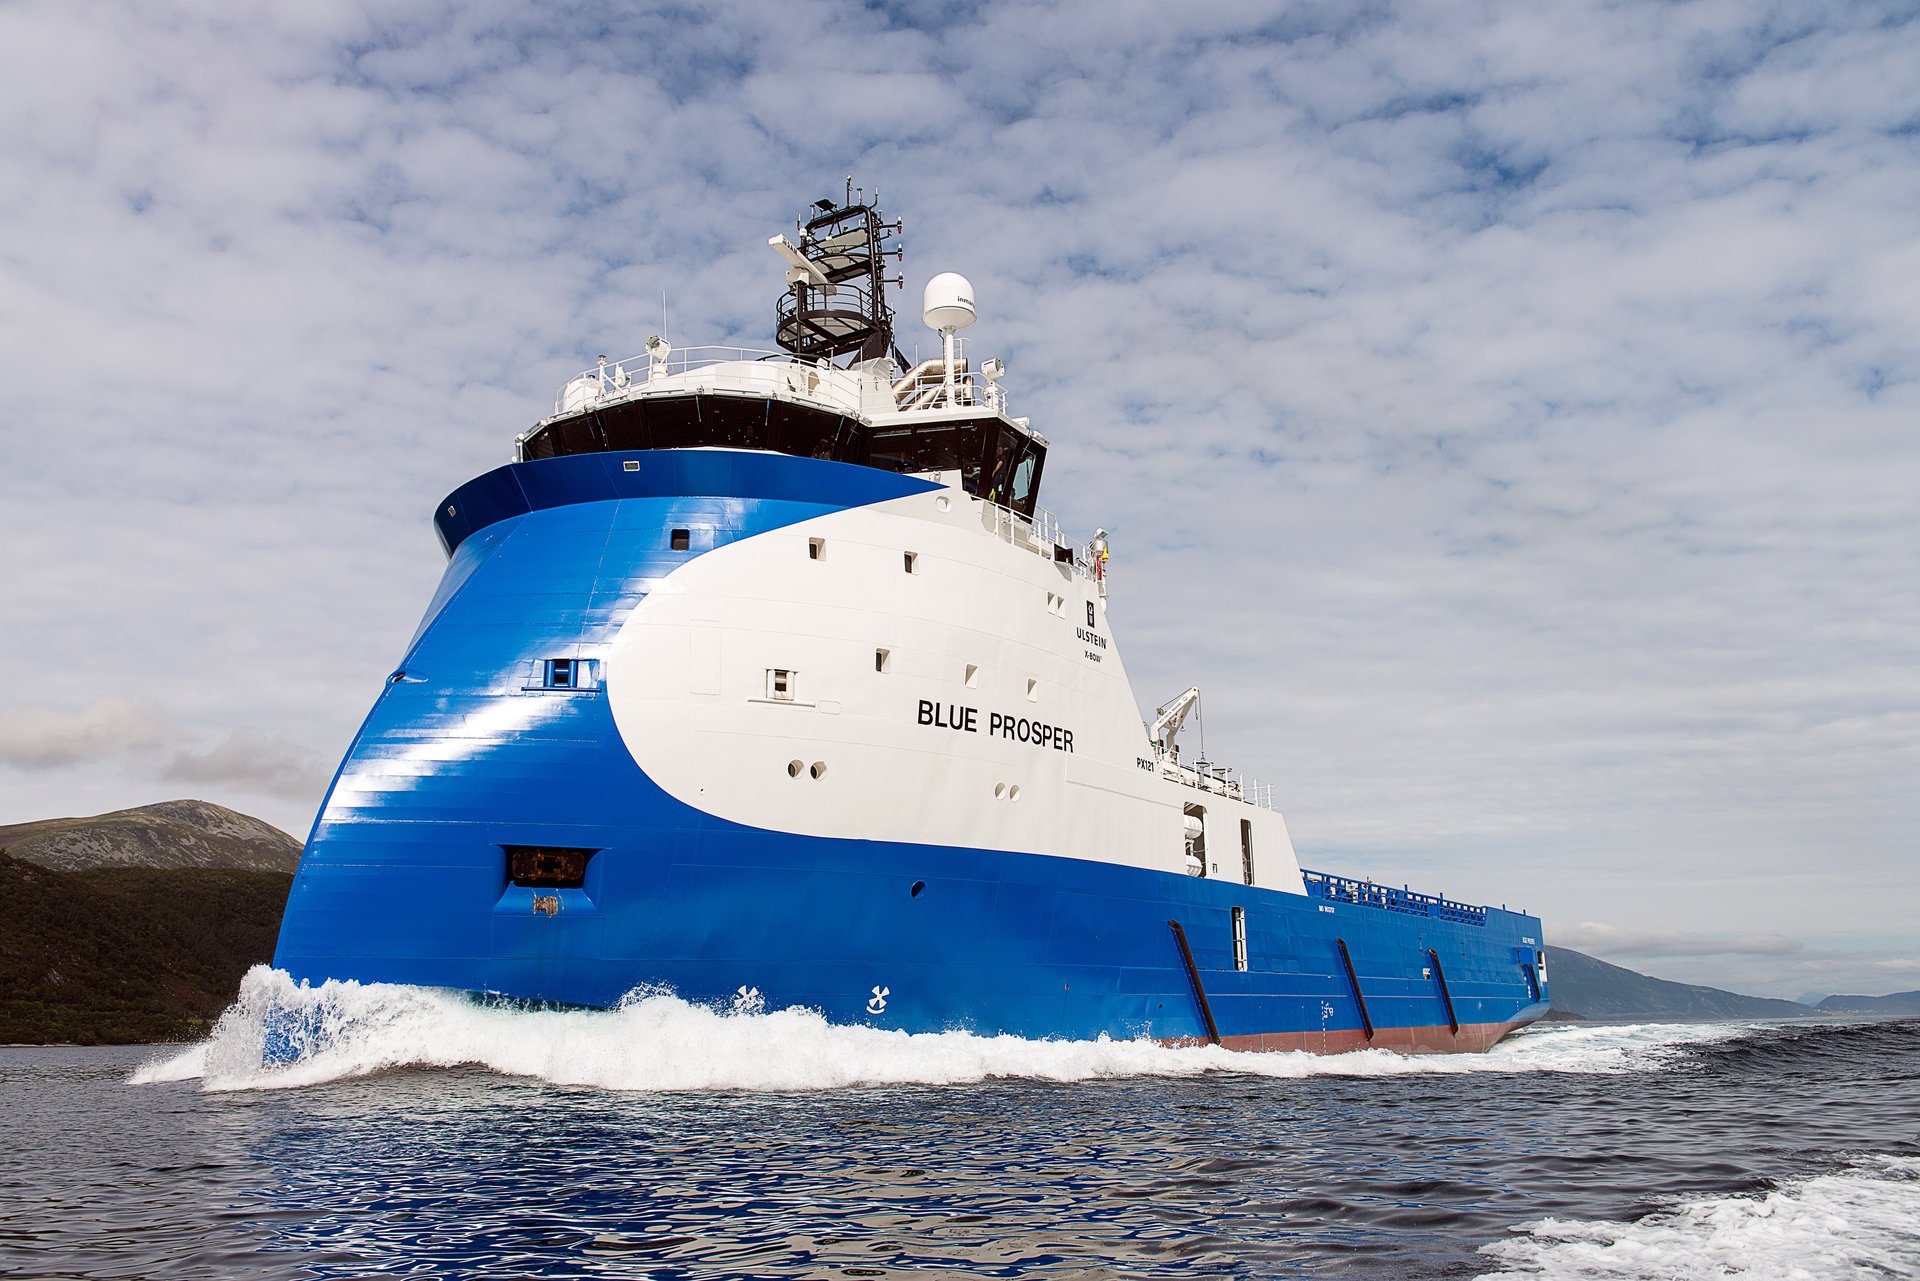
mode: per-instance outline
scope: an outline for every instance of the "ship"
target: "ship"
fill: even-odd
[[[921,302],[939,354],[910,361],[897,346],[890,290],[904,289],[900,228],[852,181],[767,242],[785,267],[771,350],[675,346],[658,334],[631,360],[599,360],[560,388],[552,413],[515,438],[513,460],[446,495],[432,517],[448,562],[422,620],[345,754],[306,842],[273,960],[294,981],[408,984],[543,1006],[612,1008],[639,991],[730,1009],[807,1007],[835,1023],[899,1031],[1208,1044],[1249,1051],[1481,1051],[1549,1009],[1542,924],[1528,914],[1301,867],[1272,789],[1185,748],[1201,701],[1196,687],[1142,715],[1113,625],[1128,607],[1106,530],[1071,538],[1038,502],[1051,442],[1011,409],[1005,362],[969,358],[973,286],[950,271],[925,281]]]

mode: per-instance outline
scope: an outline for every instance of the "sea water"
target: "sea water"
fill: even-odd
[[[560,1277],[1254,1277],[1853,1278],[1920,1277],[1920,1023],[1543,1025],[1474,1057],[1247,1055],[1128,1042],[1052,1042],[834,1027],[805,1010],[766,1010],[752,995],[718,1011],[645,992],[610,1013],[509,1009],[415,989],[337,984],[308,994],[259,969],[207,1042],[192,1047],[0,1049],[0,1276],[165,1278]],[[320,1050],[295,1065],[261,1067],[268,1009],[306,1000],[328,1020]]]

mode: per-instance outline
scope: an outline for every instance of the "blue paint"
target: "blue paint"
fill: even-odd
[[[846,464],[730,451],[641,452],[638,472],[625,471],[623,455],[588,455],[509,465],[450,494],[435,518],[451,559],[428,615],[349,750],[312,833],[284,917],[275,963],[295,977],[408,983],[606,1007],[640,984],[669,984],[690,1001],[729,1001],[740,987],[758,988],[771,1005],[812,1005],[833,1019],[922,1032],[957,1027],[1030,1036],[1200,1036],[1202,1022],[1167,922],[1184,925],[1224,1036],[1357,1028],[1360,1016],[1335,952],[1339,938],[1351,949],[1375,1023],[1383,1028],[1446,1024],[1425,951],[1439,953],[1461,1024],[1510,1023],[1542,1013],[1527,972],[1540,922],[1516,913],[1421,915],[1379,903],[1333,901],[1085,860],[797,835],[745,827],[687,806],[655,786],[622,746],[602,689],[541,689],[541,663],[607,644],[653,583],[703,551],[821,515],[926,490],[927,482]],[[582,888],[536,891],[508,884],[504,845],[593,848]],[[1250,969],[1234,969],[1231,908],[1246,908]],[[672,528],[697,532],[687,551],[669,547]],[[889,989],[882,1012],[869,1010],[874,987]]]

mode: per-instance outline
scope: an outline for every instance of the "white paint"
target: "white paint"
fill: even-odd
[[[1004,510],[948,488],[825,516],[727,545],[676,568],[633,612],[610,647],[604,680],[617,726],[636,761],[669,795],[748,826],[820,836],[994,849],[1073,857],[1178,872],[1185,871],[1185,803],[1204,803],[1212,830],[1237,834],[1240,818],[1253,823],[1256,885],[1302,893],[1300,871],[1281,815],[1138,767],[1154,756],[1117,646],[1106,632],[1106,603],[1093,584],[1007,530]],[[767,673],[778,668],[801,674],[793,702],[767,699]],[[1107,643],[1093,662],[1077,632],[1089,609]],[[940,721],[973,719],[971,731],[920,723],[921,701],[937,706]],[[992,732],[995,713],[1022,723],[1033,742]],[[825,763],[821,777],[790,778],[794,759]],[[809,556],[812,539],[825,539],[830,555]],[[875,670],[878,649],[888,651],[887,671]],[[1071,752],[1052,745],[1070,731]]]

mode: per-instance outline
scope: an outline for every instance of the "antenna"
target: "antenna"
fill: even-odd
[[[848,174],[842,203],[819,198],[796,221],[798,244],[779,234],[767,242],[787,263],[786,289],[777,306],[775,337],[779,347],[805,358],[824,359],[853,353],[855,360],[902,359],[894,341],[892,310],[886,298],[886,286],[900,282],[885,275],[887,257],[899,258],[899,249],[887,243],[901,232],[900,224],[888,222]]]
[[[956,375],[956,333],[976,322],[972,284],[962,275],[945,271],[928,280],[923,292],[923,321],[930,328],[938,330],[942,336],[945,369],[943,383],[947,405],[954,403]]]

